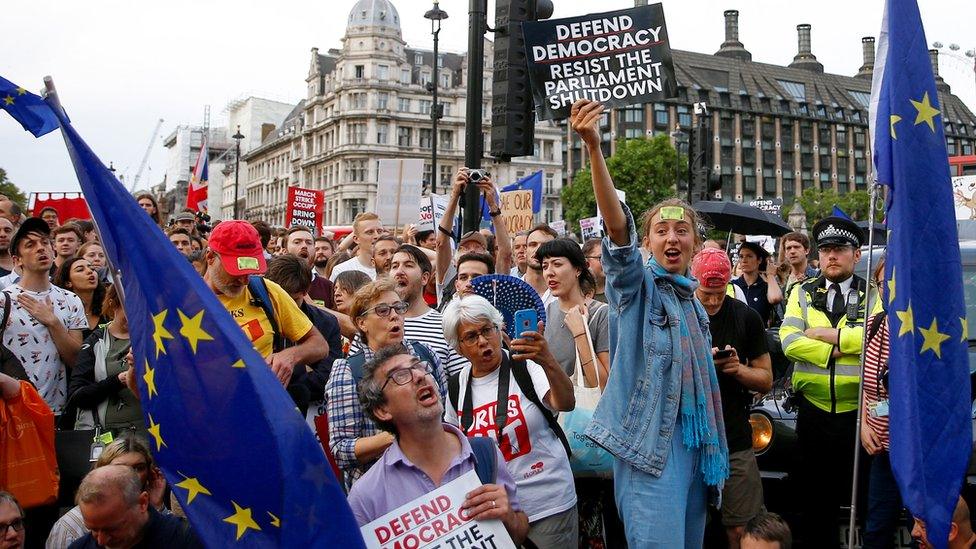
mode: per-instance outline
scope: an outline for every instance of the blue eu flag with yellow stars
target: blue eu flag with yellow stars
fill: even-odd
[[[40,137],[58,128],[58,121],[54,113],[41,97],[29,92],[24,88],[0,77],[0,110],[4,110],[23,126],[25,130],[30,132],[36,137]]]
[[[945,548],[951,519],[972,449],[970,375],[967,352],[968,338],[961,265],[946,144],[939,100],[919,11],[915,0],[887,0],[874,70],[871,109],[875,169],[878,182],[888,186],[887,225],[889,229],[885,294],[890,330],[889,388],[890,400],[890,460],[904,502],[914,515],[925,521],[929,540]]]
[[[57,112],[70,157],[107,254],[121,278],[136,364],[139,392],[151,448],[194,529],[208,547],[240,547],[295,548],[318,547],[364,547],[357,525],[322,450],[292,401],[243,332],[186,259],[174,247],[78,135],[51,97],[46,99]]]

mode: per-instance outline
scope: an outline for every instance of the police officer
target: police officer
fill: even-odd
[[[787,357],[794,362],[792,381],[798,407],[796,428],[800,452],[794,477],[798,484],[797,498],[803,509],[801,531],[807,547],[839,547],[838,519],[840,506],[849,501],[853,470],[861,353],[868,283],[854,274],[854,268],[861,256],[862,231],[850,220],[838,217],[828,217],[817,223],[811,231],[819,253],[821,275],[804,282],[791,292],[780,332],[783,349]],[[872,299],[874,313],[881,309],[880,299]]]

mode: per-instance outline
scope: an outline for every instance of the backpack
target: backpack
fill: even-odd
[[[248,279],[248,288],[251,294],[252,298],[251,304],[262,308],[271,326],[273,334],[273,347],[272,352],[277,353],[284,349],[286,345],[284,337],[281,335],[265,280],[262,276],[251,275]]]
[[[536,405],[545,419],[547,424],[563,445],[568,457],[573,455],[567,438],[554,415],[541,401],[534,387],[525,361],[518,361],[510,360],[512,374],[519,388],[529,401]],[[460,417],[460,410],[458,404],[460,390],[460,372],[450,376],[448,380],[448,398]]]
[[[497,477],[497,456],[495,442],[491,439],[487,437],[467,437],[476,462],[475,469],[478,476],[482,484],[495,484]]]
[[[357,387],[364,374],[364,368],[366,360],[365,356],[365,352],[362,351],[351,356],[346,360],[349,367],[353,378]],[[432,367],[436,367],[437,363],[430,350],[424,345],[418,342],[410,342],[414,352],[421,360],[429,363]],[[433,372],[435,381],[437,379],[436,372]]]

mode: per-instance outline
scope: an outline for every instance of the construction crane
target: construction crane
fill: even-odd
[[[154,144],[164,120],[160,117],[154,129],[150,140],[138,170],[129,189],[130,194],[137,189],[141,177],[146,167]]]

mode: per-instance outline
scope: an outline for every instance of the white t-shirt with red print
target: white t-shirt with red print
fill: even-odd
[[[470,436],[488,436],[497,442],[509,470],[516,483],[518,496],[529,521],[533,522],[566,511],[577,503],[573,476],[566,452],[560,440],[550,428],[539,408],[522,393],[513,375],[510,376],[507,421],[502,433],[502,440],[498,442],[496,425],[494,420],[498,390],[499,368],[487,376],[471,379],[472,400],[474,421],[466,434]],[[534,362],[528,361],[527,368],[537,394],[546,406],[545,396],[551,388],[543,368]],[[463,407],[471,366],[467,364],[459,374],[458,406]],[[458,413],[449,401],[445,407],[445,422],[460,425]]]

